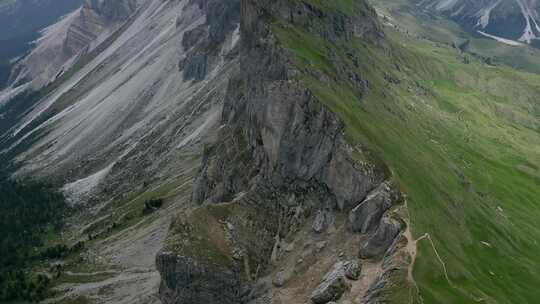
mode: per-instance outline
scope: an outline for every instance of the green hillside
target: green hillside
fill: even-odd
[[[406,194],[414,233],[417,238],[429,232],[436,252],[427,238],[418,242],[419,253],[414,270],[414,277],[420,291],[419,298],[403,289],[397,292],[393,302],[405,304],[405,298],[425,303],[536,303],[540,295],[540,243],[540,228],[537,224],[540,214],[540,76],[516,70],[504,65],[492,66],[477,58],[461,54],[449,45],[416,38],[386,26],[386,42],[378,43],[355,38],[331,43],[305,26],[276,19],[273,29],[280,43],[293,54],[300,73],[298,77],[315,95],[345,122],[347,139],[354,145],[362,145],[379,155],[390,167]],[[340,14],[347,5],[352,5],[353,11],[362,12],[365,8],[344,0],[332,6],[309,0],[314,6]],[[366,91],[362,93],[349,78],[351,74],[358,75],[368,83]],[[446,280],[444,269],[449,273]]]
[[[401,32],[419,39],[426,39],[432,41],[456,46],[465,45],[464,51],[471,55],[475,55],[491,59],[495,62],[501,63],[522,70],[535,73],[540,73],[540,49],[523,44],[516,46],[498,42],[493,39],[485,37],[477,33],[472,33],[464,29],[457,23],[433,12],[418,9],[413,0],[381,0],[379,1],[371,1],[371,4],[376,7],[381,19],[387,24],[398,27]]]

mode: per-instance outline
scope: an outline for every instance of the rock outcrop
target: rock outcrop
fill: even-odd
[[[162,278],[162,283],[160,287],[160,296],[163,304],[188,303],[212,303],[235,304],[240,302],[240,275],[232,270],[225,268],[213,268],[187,257],[180,257],[176,254],[172,254],[165,252],[161,252],[158,256],[156,263]]]
[[[206,200],[220,201],[241,191],[254,182],[253,177],[267,180],[275,187],[299,186],[307,189],[310,183],[328,188],[332,195],[329,206],[337,206],[341,209],[349,209],[385,178],[370,165],[361,166],[353,161],[352,150],[342,137],[343,125],[303,85],[293,80],[295,71],[286,52],[277,46],[269,30],[270,24],[259,16],[262,10],[268,10],[274,14],[302,22],[316,18],[317,10],[304,4],[284,1],[273,3],[243,1],[242,6],[242,23],[241,76],[231,82],[222,118],[225,125],[222,138],[230,138],[233,142],[221,145],[209,152],[200,179],[213,179],[197,182],[194,201],[200,203]],[[238,166],[234,162],[225,160],[229,148],[240,142],[250,162],[245,175],[237,176],[231,171]],[[372,34],[365,28],[376,28],[369,19],[339,31],[329,25],[320,30],[332,37],[346,37],[356,35],[358,31],[365,35]],[[352,23],[352,20],[341,20],[342,23]],[[210,158],[220,156],[214,163]]]
[[[83,5],[83,9],[87,10],[91,10],[101,17],[102,17],[105,22],[115,22],[123,20],[127,18],[136,10],[137,2],[136,0],[122,0],[118,1],[104,0],[85,0]]]
[[[360,252],[360,257],[365,258],[371,258],[379,256],[385,253],[391,246],[397,237],[404,227],[402,223],[389,217],[384,217],[380,222],[377,229],[371,234],[365,244],[361,247]]]
[[[275,236],[279,235],[282,225],[290,225],[291,218],[286,218],[287,210],[274,208],[276,203],[271,198],[268,206],[258,204],[262,198],[272,195],[260,188],[261,196],[257,198],[243,196],[228,203],[200,207],[188,214],[181,215],[172,225],[166,247],[157,255],[157,266],[162,275],[162,281],[160,289],[160,297],[163,303],[245,303],[253,290],[253,280],[267,269],[269,259],[272,254]],[[220,297],[221,288],[227,289],[226,296]],[[260,220],[260,215],[268,216],[267,220]]]
[[[214,208],[231,208],[235,210],[219,216],[217,222],[231,222],[241,234],[228,238],[231,245],[230,255],[237,257],[230,269],[244,274],[237,287],[240,293],[252,294],[258,278],[268,275],[278,258],[283,239],[294,239],[307,218],[311,219],[308,225],[313,233],[324,234],[336,213],[345,213],[357,207],[352,223],[356,233],[375,233],[382,218],[392,206],[399,204],[397,196],[390,188],[388,170],[379,164],[367,161],[358,161],[357,156],[363,153],[361,148],[351,146],[344,137],[344,124],[297,78],[301,73],[293,62],[292,54],[282,46],[273,32],[273,24],[276,20],[302,27],[314,35],[331,42],[343,39],[367,39],[378,45],[383,37],[374,11],[362,1],[350,15],[324,9],[307,1],[279,1],[241,0],[240,73],[230,80],[221,120],[222,125],[216,143],[205,150],[202,167],[193,189],[192,202],[199,206],[194,213],[209,213]],[[348,290],[349,280],[358,280],[361,269],[353,260],[348,264],[338,263],[311,295],[312,303],[325,303],[338,299]],[[236,213],[245,214],[246,208],[256,215],[256,223],[230,219]],[[205,246],[205,251],[223,252],[218,238]],[[284,273],[277,273],[273,280],[277,288],[286,284]],[[175,249],[172,244],[166,251],[176,253],[184,259],[186,246]],[[193,253],[189,257],[209,267],[213,264]],[[160,294],[164,303],[173,303],[168,290]],[[362,78],[355,77],[360,97],[364,88]],[[194,33],[188,37],[188,45],[197,40],[201,33]],[[180,222],[193,220],[193,215],[185,214],[180,216]],[[177,286],[165,276],[162,286]],[[206,238],[194,230],[188,238]],[[336,69],[346,69],[346,65],[336,61]],[[197,76],[201,69],[196,68],[188,75]],[[215,214],[204,218],[203,223],[216,218]],[[185,290],[184,282],[180,282],[176,290]],[[385,247],[372,240],[369,246]],[[173,232],[170,243],[174,244],[176,238]],[[237,303],[247,303],[247,297]],[[219,280],[208,284],[222,284]],[[178,301],[174,303],[200,303]],[[326,250],[324,245],[318,252]],[[181,266],[180,271],[189,267]],[[187,275],[180,272],[179,277]],[[222,303],[213,301],[203,303]],[[252,220],[250,216],[243,217]]]
[[[347,278],[354,281],[359,279],[361,271],[361,267],[359,263],[356,261],[349,261],[344,263],[343,262],[343,267],[345,275]]]
[[[393,190],[388,182],[383,183],[370,193],[364,201],[350,211],[349,216],[349,220],[353,231],[363,233],[373,232],[378,227],[384,213],[392,207],[392,205],[398,202],[398,195],[397,191]]]
[[[407,281],[407,274],[409,270],[410,256],[408,251],[401,249],[407,245],[408,240],[402,234],[396,238],[391,246],[382,258],[382,270],[374,282],[370,286],[362,298],[362,303],[369,304],[374,304],[385,303],[385,299],[389,296],[392,296],[392,292],[396,292],[396,288],[398,288],[400,292],[407,288],[405,284],[412,283]]]
[[[231,32],[236,32],[233,39],[239,39],[240,13],[240,1],[223,1],[201,0],[195,0],[192,4],[197,6],[206,13],[207,18],[205,23],[186,32],[183,38],[182,45],[186,53],[179,63],[179,69],[183,71],[184,80],[188,80],[201,81],[206,77],[208,72],[212,70],[219,62],[220,58],[218,54],[222,51],[221,47]]]
[[[350,287],[347,281],[345,274],[345,267],[344,263],[340,262],[335,264],[331,270],[324,277],[321,283],[313,292],[310,298],[313,304],[325,304],[331,301],[339,300],[345,291]]]

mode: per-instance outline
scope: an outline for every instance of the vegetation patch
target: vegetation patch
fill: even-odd
[[[154,199],[150,199],[144,202],[144,206],[142,212],[143,215],[147,215],[152,213],[156,211],[163,206],[163,199],[159,198],[152,198]]]
[[[3,177],[0,181],[0,301],[12,301],[16,300],[39,301],[48,295],[49,278],[46,274],[36,273],[29,271],[33,265],[45,256],[54,255],[62,255],[65,247],[58,247],[54,250],[41,250],[46,244],[48,235],[58,233],[62,226],[62,219],[65,214],[67,207],[64,197],[50,186],[35,181],[13,181]]]
[[[167,244],[167,249],[173,250],[178,255],[193,258],[198,261],[217,267],[229,268],[232,267],[232,250],[229,243],[226,240],[225,232],[219,218],[208,211],[213,208],[200,207],[189,214],[179,215],[171,227],[171,232]]]

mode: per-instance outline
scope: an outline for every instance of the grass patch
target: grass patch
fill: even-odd
[[[178,217],[172,226],[172,231],[167,242],[167,248],[174,251],[178,255],[192,258],[200,262],[206,263],[213,266],[226,269],[232,267],[232,249],[227,242],[221,221],[226,218],[229,213],[227,209],[227,205],[216,207],[211,206],[198,208],[189,214]],[[221,211],[217,214],[214,211],[218,209]]]
[[[302,75],[298,79],[346,124],[346,139],[353,145],[365,145],[380,156],[390,168],[407,196],[413,231],[416,237],[429,232],[448,269],[450,283],[445,279],[442,267],[428,242],[421,241],[414,275],[425,303],[471,303],[479,301],[490,303],[534,303],[540,294],[536,287],[540,284],[540,257],[536,254],[539,250],[540,229],[536,224],[540,215],[540,183],[538,167],[525,164],[540,164],[539,107],[535,97],[540,95],[540,76],[516,70],[506,66],[489,66],[476,57],[465,63],[457,50],[447,45],[409,37],[398,32],[387,31],[388,48],[383,49],[360,40],[342,41],[330,45],[319,42],[322,38],[294,24],[284,24],[279,20],[272,26],[280,43],[291,52]],[[369,89],[362,98],[350,80],[333,71],[332,67],[341,65],[369,81]],[[357,67],[346,57],[351,51],[363,60]],[[327,74],[329,81],[321,81],[317,73]],[[399,81],[388,81],[388,75]],[[331,53],[333,62],[328,65]]]

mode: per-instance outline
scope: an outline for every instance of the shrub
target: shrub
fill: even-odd
[[[155,198],[157,199],[151,199],[144,202],[144,207],[142,212],[144,216],[152,213],[156,211],[158,209],[162,207],[163,203],[163,199],[159,198]]]

